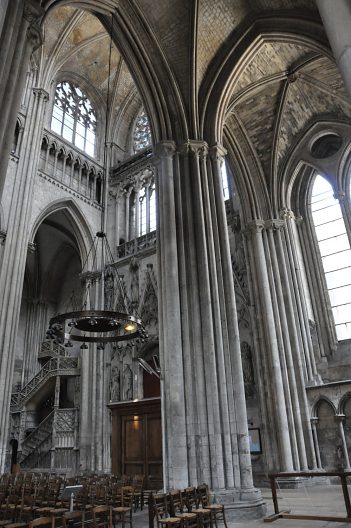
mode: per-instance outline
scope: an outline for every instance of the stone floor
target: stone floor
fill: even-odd
[[[310,514],[346,516],[342,491],[340,486],[317,486],[292,490],[288,489],[281,490],[278,495],[279,501],[279,508],[282,510],[291,510],[291,513],[303,513]],[[320,521],[292,520],[293,519],[279,519],[271,523],[264,523],[262,518],[261,520],[228,523],[228,528],[257,528],[261,526],[276,528],[340,528],[347,527],[351,528],[351,524],[347,523]],[[148,528],[148,523],[147,508],[142,512],[138,511],[133,517],[133,528]],[[267,506],[267,514],[273,513],[273,506],[271,497],[271,493],[269,489],[262,489],[262,494]],[[349,485],[349,492],[351,497],[351,488]]]

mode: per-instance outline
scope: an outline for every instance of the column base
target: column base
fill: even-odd
[[[243,521],[253,519],[259,519],[265,516],[267,511],[266,503],[262,500],[261,491],[255,488],[251,488],[249,489],[219,490],[214,490],[212,491],[214,502],[224,504],[225,508],[226,521]]]

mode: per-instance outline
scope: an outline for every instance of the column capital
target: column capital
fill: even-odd
[[[264,230],[265,226],[265,221],[263,220],[253,220],[246,225],[242,231],[244,235],[248,236],[254,233],[260,233]]]
[[[47,102],[49,99],[49,93],[45,90],[43,88],[39,88],[37,87],[32,89],[35,96],[39,99],[41,99],[42,98],[44,102]]]
[[[312,425],[316,425],[318,423],[319,419],[317,416],[312,416],[311,418],[310,416],[310,421]]]
[[[158,162],[157,158],[160,158],[158,159],[173,157],[176,151],[176,145],[174,141],[172,140],[165,140],[160,142],[156,144],[155,151],[154,151],[156,159],[156,163]]]
[[[287,208],[282,208],[279,212],[280,218],[283,219],[295,219],[295,215],[293,211]]]
[[[279,219],[269,219],[264,222],[264,225],[266,229],[274,230],[275,231],[283,229],[285,226],[285,220]]]
[[[209,150],[211,159],[214,160],[223,161],[227,153],[227,150],[221,144],[217,143],[213,145],[209,148]]]
[[[206,156],[208,152],[208,146],[206,142],[201,140],[194,140],[188,139],[187,141],[182,144],[181,143],[178,147],[178,152],[182,155],[193,154],[197,156]]]
[[[343,423],[346,417],[345,414],[337,414],[336,413],[335,418],[337,422],[341,422]]]

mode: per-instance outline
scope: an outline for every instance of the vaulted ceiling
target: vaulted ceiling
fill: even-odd
[[[238,139],[241,133],[246,138],[245,153],[253,158],[266,181],[268,189],[273,190],[272,182],[284,163],[286,156],[307,126],[317,119],[344,120],[351,117],[351,107],[340,76],[331,55],[314,0],[164,0],[155,6],[154,0],[126,0],[116,6],[135,27],[143,28],[138,45],[140,50],[148,45],[142,40],[147,35],[158,55],[149,50],[150,65],[160,72],[157,62],[162,56],[169,77],[177,88],[187,119],[196,121],[196,114],[200,110],[207,82],[210,91],[218,72],[236,47],[238,51],[231,64],[235,74],[227,86],[225,120],[226,136]],[[63,72],[71,72],[93,86],[101,101],[105,102],[109,83],[112,94],[115,129],[124,129],[125,137],[141,101],[133,77],[119,51],[113,45],[111,57],[111,76],[108,80],[110,44],[109,34],[98,19],[91,13],[74,8],[78,3],[72,0],[72,4],[53,9],[46,18],[42,77],[44,85],[48,85]],[[266,33],[259,35],[256,42],[245,44],[246,32],[256,23],[266,24]],[[114,0],[107,2],[86,0],[83,5],[113,4]],[[189,135],[200,133],[195,124],[189,127]],[[296,30],[301,23],[304,30]]]

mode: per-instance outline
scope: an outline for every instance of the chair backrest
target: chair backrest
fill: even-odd
[[[133,480],[133,485],[135,492],[140,492],[143,490],[144,486],[145,476],[143,475],[134,475]]]
[[[169,511],[167,499],[167,495],[165,494],[152,494],[151,497],[151,502],[154,514],[158,520],[169,517],[170,513]]]
[[[131,486],[123,486],[121,490],[122,492],[122,506],[130,508],[132,508],[134,496],[134,488]]]
[[[185,499],[185,503],[188,510],[188,511],[192,511],[192,510],[197,508],[198,506],[198,500],[197,496],[196,489],[195,487],[187,487],[189,488],[185,488],[183,494],[183,498]]]
[[[208,485],[204,483],[204,484],[199,485],[196,490],[197,494],[198,502],[201,503],[202,507],[206,507],[210,504],[209,491]]]
[[[182,494],[180,490],[171,490],[168,495],[169,500],[168,505],[170,508],[170,515],[175,516],[179,513],[183,513],[184,506],[182,496]]]

